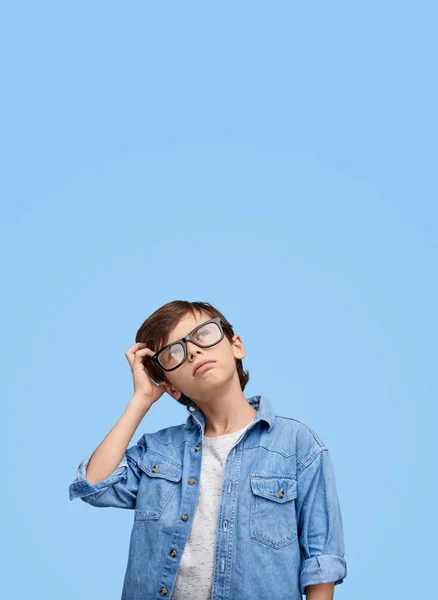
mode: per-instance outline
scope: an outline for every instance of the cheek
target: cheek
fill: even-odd
[[[168,383],[170,385],[174,387],[178,387],[178,377],[173,373],[167,373],[166,376],[166,380]]]
[[[226,371],[231,371],[235,369],[236,367],[236,359],[233,354],[232,351],[227,351],[222,354],[222,356],[218,357],[219,368],[222,368],[228,370]]]

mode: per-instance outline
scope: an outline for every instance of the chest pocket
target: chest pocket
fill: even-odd
[[[297,524],[295,500],[297,496],[297,482],[295,478],[283,475],[267,474],[250,474],[251,493],[250,508],[250,538],[275,549],[279,549],[292,543],[297,539]]]
[[[143,457],[138,459],[138,466],[145,474],[140,481],[134,516],[134,520],[151,520],[160,518],[164,510],[170,501],[180,483],[182,476],[182,466],[171,459],[152,451],[147,451]]]

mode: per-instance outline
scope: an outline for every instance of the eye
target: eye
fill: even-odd
[[[173,358],[177,357],[181,354],[182,350],[182,348],[178,345],[176,346],[171,347],[169,354],[171,358]]]

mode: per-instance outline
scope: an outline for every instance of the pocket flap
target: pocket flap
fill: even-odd
[[[297,483],[296,478],[282,475],[274,475],[252,474],[250,472],[250,479],[252,491],[254,494],[279,503],[284,503],[297,497]]]
[[[165,479],[176,482],[182,479],[182,466],[175,462],[171,459],[167,458],[160,454],[149,451],[147,451],[142,458],[138,458],[138,467],[151,477],[165,478]]]

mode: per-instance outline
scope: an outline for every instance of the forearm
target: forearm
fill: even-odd
[[[150,404],[146,403],[143,399],[138,398],[134,395],[131,399],[120,419],[96,449],[93,454],[89,462],[86,472],[86,479],[93,485],[107,478],[115,469],[120,462],[127,448],[128,444],[142,419],[150,408]]]
[[[306,600],[333,600],[334,592],[334,583],[324,583],[311,585],[306,586],[305,590]]]

